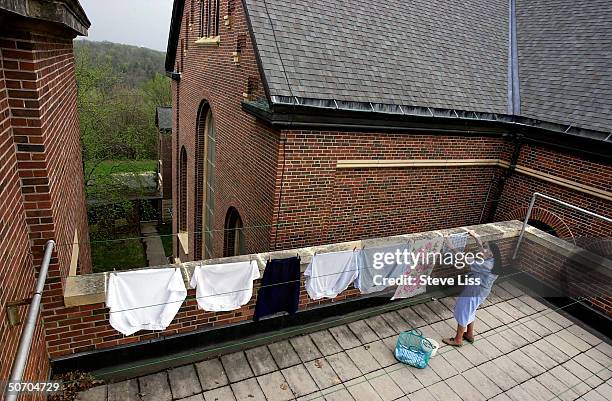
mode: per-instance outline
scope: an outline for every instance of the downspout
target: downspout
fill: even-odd
[[[35,292],[32,298],[24,328],[22,332],[15,360],[13,364],[10,376],[9,383],[18,383],[22,381],[27,363],[33,337],[35,331],[39,313],[42,295],[46,280],[49,266],[52,254],[55,244],[54,240],[49,240],[46,245],[44,255],[38,277]],[[6,401],[13,401],[17,400],[19,392],[10,392],[7,385],[6,397]]]

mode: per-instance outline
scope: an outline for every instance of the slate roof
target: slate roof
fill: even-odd
[[[156,125],[158,129],[163,130],[171,130],[173,125],[172,122],[172,107],[156,107]]]
[[[607,0],[517,0],[517,16],[522,115],[533,118],[608,132],[612,131],[612,2]]]
[[[467,2],[436,2],[421,0],[370,3],[359,0],[332,1],[326,0],[292,1],[276,0],[245,0],[259,55],[271,95],[422,106],[500,113],[507,112],[507,70],[508,0],[474,0]]]

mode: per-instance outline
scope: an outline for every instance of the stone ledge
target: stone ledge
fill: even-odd
[[[371,247],[406,243],[409,240],[424,239],[466,231],[470,229],[479,234],[483,241],[518,237],[522,224],[518,221],[503,222],[493,223],[417,233],[372,239],[361,240],[287,250],[213,259],[175,264],[164,265],[131,270],[138,270],[160,268],[181,268],[186,287],[190,289],[189,282],[194,270],[197,265],[204,265],[256,260],[262,274],[269,258],[284,258],[298,255],[301,259],[301,267],[303,272],[315,253],[331,252],[366,248]],[[95,273],[91,274],[68,277],[66,281],[64,295],[64,303],[66,307],[71,307],[101,303],[105,302],[106,281],[109,273]]]

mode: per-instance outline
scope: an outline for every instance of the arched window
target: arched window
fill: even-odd
[[[529,219],[528,224],[536,228],[556,237],[558,237],[559,236],[554,228],[547,224],[541,221],[537,220]]]
[[[230,207],[226,215],[224,229],[224,257],[240,255],[244,253],[244,241],[243,224],[240,216],[238,212],[234,207]]]
[[[183,232],[187,231],[187,155],[185,147],[183,146],[180,152],[179,170],[178,191],[179,192],[178,207],[179,211],[178,216],[178,227],[179,231]]]
[[[216,132],[213,115],[208,103],[203,102],[200,108],[198,115],[196,138],[196,160],[195,165],[196,169],[195,208],[196,212],[195,221],[196,226],[195,243],[196,244],[194,258],[196,259],[204,259],[212,257],[213,253],[214,221],[214,199],[215,191],[214,180],[216,167],[215,162]]]

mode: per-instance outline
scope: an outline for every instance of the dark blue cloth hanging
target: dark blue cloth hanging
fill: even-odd
[[[267,262],[261,283],[261,287],[258,292],[254,316],[254,320],[256,321],[265,316],[281,312],[287,312],[294,315],[298,310],[300,286],[300,257],[291,257],[291,258],[271,260]]]

